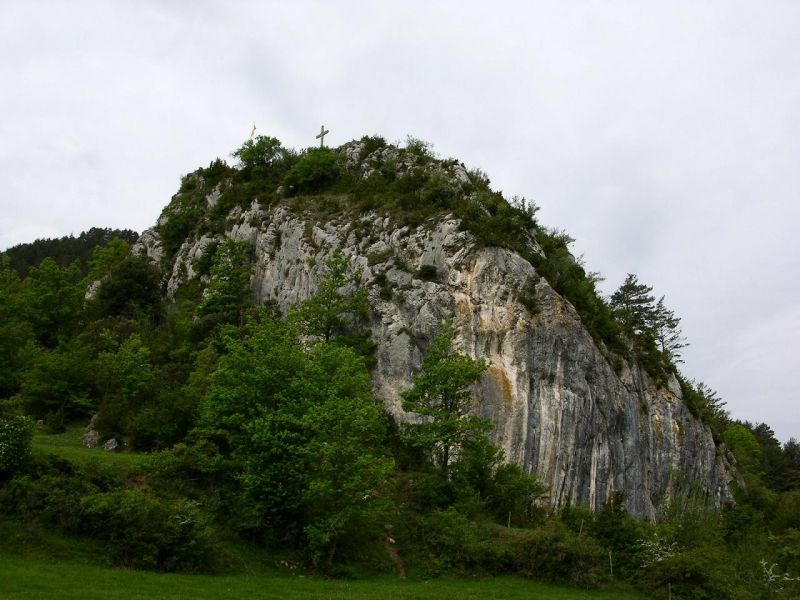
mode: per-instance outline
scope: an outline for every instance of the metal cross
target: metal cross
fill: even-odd
[[[329,130],[324,129],[326,128],[322,124],[320,134],[316,135],[316,139],[320,139],[320,147],[321,149],[324,145],[324,136],[329,133]]]

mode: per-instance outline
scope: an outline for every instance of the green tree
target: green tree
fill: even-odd
[[[282,146],[280,141],[274,137],[264,136],[257,136],[253,139],[247,140],[241,147],[232,153],[232,157],[239,159],[239,165],[243,168],[270,167],[278,163],[286,160],[289,156],[289,151]]]
[[[146,256],[130,255],[110,269],[106,277],[104,277],[93,301],[93,308],[97,317],[123,316],[129,318],[143,318],[149,321],[155,321],[161,316],[161,275],[157,267],[152,264]]]
[[[150,361],[150,351],[143,343],[139,335],[134,333],[114,351],[102,352],[96,361],[98,385],[101,395],[100,408],[97,425],[99,431],[106,437],[119,437],[129,433],[131,422],[135,415],[152,396],[156,377]]]
[[[55,347],[60,342],[65,341],[73,334],[82,311],[84,294],[79,263],[75,261],[66,267],[60,267],[52,258],[46,258],[36,267],[32,267],[25,281],[28,297],[28,315],[38,340],[47,347]]]
[[[675,315],[674,311],[667,308],[664,304],[664,295],[658,301],[653,312],[651,326],[655,334],[656,341],[661,351],[674,363],[678,363],[683,362],[680,351],[688,345],[679,326],[681,319]]]
[[[124,260],[130,253],[130,244],[119,238],[114,238],[105,246],[98,246],[93,250],[89,266],[89,271],[86,279],[87,283],[98,281],[108,274]]]
[[[531,222],[530,226],[536,233],[536,239],[544,254],[529,253],[528,258],[534,266],[538,274],[545,278],[556,291],[572,303],[587,329],[596,340],[602,340],[612,352],[622,355],[628,351],[621,335],[621,327],[618,321],[613,318],[610,307],[598,294],[596,288],[597,278],[586,271],[580,261],[576,260],[568,247],[574,241],[567,233],[536,227],[532,217],[525,218],[520,210],[521,223]],[[524,252],[524,246],[518,242],[515,251]],[[512,236],[510,230],[507,238],[512,240],[520,235]]]
[[[671,311],[665,307],[662,297],[657,304],[651,294],[652,287],[639,282],[635,275],[628,274],[624,283],[610,298],[610,309],[620,323],[630,342],[635,357],[648,373],[663,381],[666,373],[675,372],[675,362],[680,362],[679,350],[686,345],[678,326],[680,319]]]
[[[710,427],[717,442],[722,441],[725,430],[729,423],[729,416],[725,408],[726,403],[717,393],[704,383],[692,380],[688,381],[679,376],[678,378],[681,389],[683,401],[691,413],[700,419]]]
[[[783,455],[781,459],[781,485],[780,489],[788,491],[791,490],[800,491],[800,444],[794,437],[783,445]]]
[[[650,330],[654,319],[655,308],[654,304],[655,298],[651,295],[652,287],[639,282],[637,276],[629,273],[621,287],[610,297],[610,306],[615,315],[625,327],[629,334],[638,335]]]
[[[328,342],[335,338],[341,338],[348,342],[357,321],[368,313],[368,304],[366,292],[361,286],[361,269],[350,272],[350,260],[343,252],[339,251],[326,261],[326,272],[322,275],[317,292],[314,296],[297,306],[292,312],[292,318],[299,322],[304,333],[309,336]]]
[[[250,282],[252,262],[252,247],[248,242],[228,239],[218,246],[214,255],[210,271],[211,279],[204,298],[198,310],[200,315],[216,315],[221,321],[238,323],[250,291],[246,285]]]
[[[10,268],[9,258],[5,255],[0,255],[0,399],[10,397],[18,391],[22,372],[27,364],[21,351],[33,339],[33,329],[26,315],[29,308],[25,287],[17,272]]]
[[[765,422],[755,425],[745,422],[741,424],[751,432],[757,441],[760,448],[760,469],[764,474],[764,482],[772,489],[778,491],[784,490],[785,477],[784,468],[784,453],[780,441],[776,438],[773,430]]]
[[[740,480],[744,481],[744,486],[733,485],[737,501],[751,505],[756,510],[766,514],[773,512],[777,495],[764,484],[764,474],[761,467],[762,463],[762,451],[757,439],[747,426],[736,421],[728,424],[724,434],[724,441],[736,459],[736,470]]]
[[[505,456],[503,450],[494,445],[486,436],[477,436],[464,445],[456,467],[455,477],[463,478],[468,485],[463,488],[472,496],[476,491],[488,512],[499,522],[505,524],[511,523],[517,526],[524,527],[530,526],[534,521],[543,516],[542,510],[537,507],[537,501],[547,492],[547,487],[539,481],[535,474],[528,475],[516,464],[504,463]]]
[[[90,354],[85,346],[73,339],[63,343],[54,349],[48,349],[31,343],[23,350],[27,366],[21,376],[21,388],[18,396],[26,410],[38,418],[46,420],[50,430],[54,432],[62,430],[65,423],[71,419],[88,414],[95,405],[95,392]]]
[[[263,523],[273,532],[306,542],[316,565],[329,566],[340,548],[355,539],[377,537],[388,498],[384,489],[393,465],[387,450],[382,406],[371,396],[369,376],[363,360],[346,347],[318,342],[303,347],[292,324],[262,313],[259,318],[248,321],[243,338],[228,336],[225,341],[226,351],[220,360],[208,398],[205,414],[206,428],[227,436],[234,455],[245,465],[241,479]]]
[[[81,273],[85,274],[87,265],[95,248],[104,246],[114,239],[121,239],[129,243],[135,242],[138,237],[137,232],[130,230],[120,230],[104,228],[93,228],[83,232],[77,237],[70,235],[59,238],[39,239],[33,242],[20,244],[7,249],[4,253],[10,258],[10,267],[18,272],[21,277],[27,277],[30,268],[40,264],[46,258],[51,258],[61,267],[67,266],[77,260],[82,266]]]
[[[487,366],[484,361],[476,361],[458,352],[453,346],[454,330],[451,321],[445,321],[429,345],[419,374],[413,378],[413,387],[402,393],[403,410],[418,414],[419,421],[405,426],[405,436],[412,445],[425,451],[433,463],[446,473],[451,462],[470,441],[486,437],[491,425],[488,420],[469,414],[473,398],[472,385],[476,383]]]
[[[755,475],[761,475],[761,448],[756,438],[746,426],[736,423],[731,423],[726,429],[724,438],[727,445],[736,458],[738,468],[748,473]]]

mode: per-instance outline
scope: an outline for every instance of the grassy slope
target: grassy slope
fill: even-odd
[[[54,435],[38,433],[34,436],[33,445],[33,452],[41,454],[53,454],[72,463],[85,464],[89,462],[96,461],[115,468],[123,472],[129,472],[138,470],[146,459],[148,455],[129,452],[107,452],[100,448],[87,448],[83,446],[82,439],[84,431],[84,426],[80,424],[71,424],[64,433]]]
[[[397,599],[502,599],[603,600],[635,600],[642,597],[631,593],[587,591],[541,584],[515,577],[443,579],[426,582],[384,577],[358,581],[329,581],[283,573],[264,575],[229,575],[219,576],[162,574],[113,569],[71,563],[47,562],[3,553],[0,557],[0,596],[5,600],[21,600],[53,598],[91,600],[119,600],[145,598],[152,600],[207,599],[217,598],[280,599],[354,599],[379,597]]]

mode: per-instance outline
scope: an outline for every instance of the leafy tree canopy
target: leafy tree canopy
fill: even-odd
[[[454,331],[451,321],[445,321],[429,345],[419,374],[413,378],[413,387],[402,393],[404,410],[415,413],[421,418],[420,422],[407,425],[404,432],[411,444],[426,451],[435,465],[445,471],[463,448],[472,441],[484,438],[491,427],[489,421],[470,414],[473,397],[472,385],[476,383],[487,366],[484,361],[476,361],[458,352],[453,345]]]
[[[299,322],[304,333],[327,342],[337,338],[343,341],[350,340],[354,327],[368,312],[368,304],[366,291],[361,284],[361,270],[350,271],[350,259],[340,250],[325,262],[325,269],[316,294],[308,300],[298,305],[292,312],[292,317]]]
[[[265,136],[257,136],[253,139],[247,140],[241,147],[232,153],[233,157],[238,159],[240,166],[244,168],[265,167],[269,167],[279,162],[286,160],[290,152],[282,146],[279,140],[273,137]]]

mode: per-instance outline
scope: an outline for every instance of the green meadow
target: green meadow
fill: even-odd
[[[146,598],[152,600],[250,599],[356,599],[379,598],[396,600],[409,599],[445,599],[474,600],[497,599],[597,600],[636,600],[644,597],[630,592],[616,591],[591,591],[541,584],[513,576],[457,579],[446,578],[428,581],[415,581],[386,577],[355,581],[333,581],[281,572],[254,574],[218,575],[188,575],[164,574],[108,568],[69,562],[53,562],[0,553],[0,597],[4,600],[32,600],[56,598],[64,600],[129,600]]]

